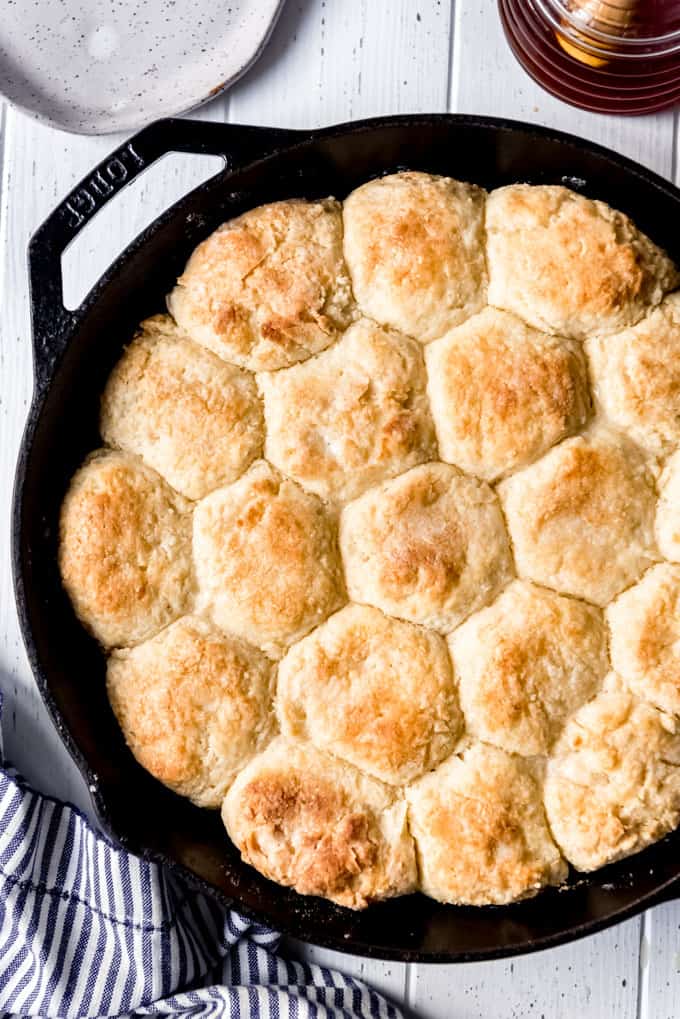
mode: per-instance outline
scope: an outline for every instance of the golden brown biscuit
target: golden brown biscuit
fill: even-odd
[[[193,593],[191,554],[191,522],[188,503],[151,470],[134,457],[119,452],[101,451],[88,459],[73,478],[61,509],[59,563],[63,582],[79,618],[104,646],[130,646],[147,639],[188,610]]]
[[[428,374],[428,389],[441,458],[489,481],[537,458],[556,442],[579,429],[586,421],[590,406],[586,364],[580,347],[573,341],[554,338],[529,327],[514,315],[489,307],[426,348],[425,356]]]
[[[444,634],[454,628],[462,619],[491,600],[513,575],[512,557],[500,507],[493,491],[483,482],[467,477],[446,463],[423,464],[370,491],[345,507],[340,520],[340,543],[349,595],[353,600],[374,605],[386,613],[435,628]]]
[[[540,785],[529,762],[487,745],[476,743],[459,756],[453,755],[437,769],[407,789],[410,828],[416,842],[422,892],[439,901],[472,905],[503,904],[535,895],[543,886],[560,883],[566,876],[567,869],[550,835],[543,813]]]
[[[671,714],[680,715],[680,566],[663,563],[652,567],[638,583],[621,594],[606,610],[611,633],[611,654],[612,666],[630,686],[636,695],[650,702],[660,709]]]
[[[142,323],[139,332],[112,372],[103,395],[100,426],[102,436],[107,443],[138,455],[187,498],[199,499],[218,486],[235,480],[262,451],[264,427],[262,412],[254,378],[247,373],[226,363],[204,348],[190,341],[167,315],[158,315]]]
[[[519,575],[602,606],[636,579],[657,556],[653,536],[653,525],[656,501],[653,465],[646,460],[641,451],[624,437],[599,426],[584,435],[565,440],[539,461],[502,482],[498,489],[506,515]]]
[[[241,637],[276,658],[282,654],[285,648],[313,628],[346,600],[334,525],[318,499],[281,476],[264,461],[258,461],[236,483],[218,490],[199,503],[195,511],[193,544],[200,610],[205,611],[221,629]]]
[[[595,399],[609,420],[643,446],[653,451],[662,451],[680,443],[680,292],[666,297],[662,304],[635,326],[615,336],[592,338],[585,344],[593,377]]]
[[[277,691],[277,711],[283,734],[292,740],[307,740],[388,784],[401,785],[435,766],[454,750],[460,733],[461,717],[455,696],[450,663],[444,639],[429,631],[385,616],[376,609],[351,603],[288,651],[280,664]]]
[[[370,486],[431,458],[435,448],[434,434],[425,391],[426,379],[421,350],[415,341],[382,328],[365,319],[355,323],[331,349],[302,365],[280,372],[258,376],[264,399],[266,428],[265,455],[275,465],[323,498],[344,501],[355,497]]]
[[[553,835],[565,856],[578,870],[589,871],[637,852],[675,828],[680,818],[680,737],[672,718],[633,696],[612,673],[603,692],[581,708],[567,726],[548,763],[545,787],[545,807]]]
[[[187,615],[169,626],[152,639],[131,650],[114,652],[108,662],[107,686],[110,702],[129,746],[139,763],[164,784],[202,807],[220,807],[229,786],[243,765],[267,744],[275,729],[272,713],[272,665],[261,653],[238,639],[225,636],[201,618]]]
[[[562,186],[516,184],[493,191],[487,201],[486,223],[489,276],[488,303],[518,314],[536,328],[581,340],[590,333],[609,334],[639,322],[648,307],[660,304],[663,294],[678,284],[678,274],[668,257],[637,229],[627,216],[598,201],[592,201]]]
[[[666,558],[675,562],[680,562],[680,452],[676,452],[666,463],[660,478],[660,495],[657,510],[655,525],[656,538],[660,552]]]
[[[507,588],[492,605],[475,614],[448,637],[460,699],[469,733],[512,753],[528,757],[547,753],[570,715],[595,693],[608,668],[606,632],[600,611],[594,607],[523,581],[516,581]]]
[[[346,764],[307,745],[291,744],[280,738],[246,766],[233,783],[223,804],[223,819],[228,832],[245,861],[272,880],[295,888],[300,894],[322,896],[348,908],[361,909],[372,902],[415,891],[417,878],[413,843],[408,832],[405,802],[391,789]]]
[[[226,360],[253,370],[273,370],[299,362],[326,348],[351,321],[353,310],[350,281],[342,255],[342,225],[340,205],[330,199],[316,202],[292,200],[260,206],[223,225],[196,248],[168,301],[171,313],[188,335]]]
[[[364,313],[377,321],[415,337],[423,342],[429,342],[480,309],[485,304],[487,280],[483,225],[485,192],[476,186],[418,172],[405,172],[370,181],[351,193],[344,203],[344,250],[358,304]]]

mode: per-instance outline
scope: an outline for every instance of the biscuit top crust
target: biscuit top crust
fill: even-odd
[[[505,512],[519,574],[538,583],[603,606],[639,576],[658,556],[652,532],[656,506],[655,463],[647,460],[640,449],[623,436],[598,425],[587,433],[566,440],[537,462],[502,482],[498,489]]]
[[[109,659],[107,677],[109,699],[132,752],[143,767],[166,785],[200,806],[218,808],[237,773],[254,754],[265,746],[275,730],[272,708],[273,666],[260,652],[241,641],[226,636],[200,617],[184,616],[150,640],[129,651],[115,651]]]
[[[198,607],[226,632],[236,634],[274,657],[280,657],[285,648],[317,625],[346,600],[334,525],[320,501],[262,461],[257,461],[240,480],[209,495],[195,509],[193,545],[198,591]]]
[[[455,695],[450,663],[444,639],[429,630],[386,617],[375,608],[351,603],[291,649],[280,664],[277,692],[277,711],[283,733],[291,739],[308,740],[388,784],[401,785],[435,766],[455,748],[461,729],[461,717]]]
[[[62,506],[60,522],[59,564],[64,585],[81,620],[104,646],[129,646],[147,639],[187,610],[193,596],[189,504],[137,458],[118,452],[100,451],[89,458],[74,476]]]
[[[635,694],[671,714],[680,716],[680,566],[663,563],[651,568],[637,584],[622,593],[606,610],[611,633],[611,658],[614,669],[628,682]]]
[[[568,860],[581,871],[590,871],[638,851],[676,827],[680,818],[680,737],[674,720],[633,695],[618,676],[611,674],[600,694],[581,708],[567,726],[548,763],[545,790],[545,807],[553,835]]]
[[[180,326],[194,339],[228,361],[252,370],[274,370],[302,361],[327,347],[350,322],[354,313],[350,282],[342,252],[342,222],[340,205],[332,199],[315,202],[288,200],[258,207],[221,226],[196,248],[168,301],[169,309]]]
[[[428,387],[441,458],[490,482],[536,459],[554,444],[584,426],[589,414],[590,402],[586,362],[579,344],[532,329],[514,315],[489,307],[426,348]]]
[[[428,343],[482,308],[485,302],[487,281],[483,225],[485,193],[481,188],[450,179],[417,172],[405,172],[370,181],[350,194],[344,204],[344,249],[357,301],[363,313],[375,320]]]
[[[666,292],[678,285],[678,273],[667,255],[638,230],[628,217],[599,201],[593,201],[562,186],[514,184],[491,192],[487,202],[486,224],[489,273],[489,303],[519,315],[536,328],[581,340],[589,334],[610,334],[637,323],[649,308],[658,305]]]
[[[361,909],[369,903],[415,890],[417,878],[413,845],[406,822],[406,804],[388,787],[364,775],[348,765],[305,744],[290,744],[280,737],[241,771],[224,800],[223,817],[228,833],[241,852],[243,859],[271,879],[292,887],[304,895],[321,895],[348,908]]]
[[[680,292],[667,296],[659,307],[653,310],[637,325],[614,336],[592,338],[585,343],[594,384],[594,397],[607,418],[642,446],[654,452],[669,451],[680,443]]]
[[[673,562],[680,562],[680,450],[671,456],[665,464],[659,483],[660,494],[655,521],[655,532],[660,552],[667,559]]]
[[[101,434],[107,443],[138,455],[186,497],[196,500],[223,484],[234,481],[262,451],[264,422],[254,376],[226,363],[209,351],[188,339],[168,315],[158,315],[146,320],[110,376],[103,396],[100,423]]]
[[[369,487],[433,457],[436,448],[431,417],[425,391],[426,379],[421,349],[415,341],[363,319],[354,324],[333,347],[304,364],[287,370],[258,376],[264,402],[266,427],[265,456],[277,467],[323,498],[340,503],[356,497]]]
[[[407,789],[410,827],[416,841],[422,890],[439,901],[473,905],[506,903],[534,895],[547,884],[557,884],[566,877],[567,869],[550,835],[543,813],[540,784],[530,763],[488,745],[476,743],[459,756],[455,755]]]
[[[459,693],[469,733],[513,753],[528,757],[548,753],[570,715],[596,693],[608,668],[606,631],[600,611],[594,607],[523,581],[515,581],[491,605],[473,616],[450,636],[449,641]]]
[[[392,615],[447,633],[467,616],[491,600],[513,575],[512,556],[499,503],[493,491],[483,482],[467,476],[445,463],[428,463],[415,468],[371,490],[344,508],[340,521],[340,543],[349,595],[355,601],[371,604]]]

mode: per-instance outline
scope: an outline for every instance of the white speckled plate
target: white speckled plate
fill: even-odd
[[[284,0],[115,0],[0,0],[0,91],[23,110],[52,125],[71,132],[94,134],[133,130],[157,118],[186,112],[224,90],[246,71],[262,52]]]

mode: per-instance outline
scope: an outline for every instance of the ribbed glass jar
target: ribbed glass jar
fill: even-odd
[[[644,114],[680,103],[680,0],[499,0],[499,9],[507,39],[516,57],[525,69],[543,88],[570,104],[595,112],[627,114]]]

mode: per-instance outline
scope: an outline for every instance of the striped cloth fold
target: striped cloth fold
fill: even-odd
[[[30,1016],[58,1019],[136,1015],[222,1017],[234,1019],[403,1019],[402,1013],[367,986],[332,969],[286,960],[277,954],[279,935],[247,920],[193,889],[160,867],[125,852],[94,831],[77,809],[31,790],[12,769],[0,770],[0,1016]]]

